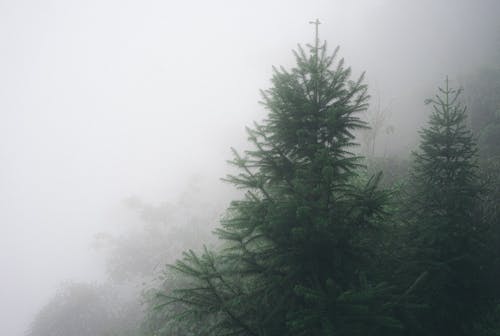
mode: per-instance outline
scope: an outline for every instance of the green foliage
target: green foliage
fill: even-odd
[[[141,214],[144,226],[122,237],[101,235],[99,243],[108,249],[108,273],[112,284],[152,283],[154,287],[144,291],[145,311],[139,310],[137,286],[131,293],[134,300],[125,301],[110,287],[76,284],[65,286],[40,312],[31,327],[29,335],[145,335],[149,336],[240,335],[262,336],[287,335],[387,336],[464,335],[491,336],[500,335],[500,207],[499,111],[497,73],[483,74],[487,85],[479,90],[484,96],[476,96],[472,127],[477,131],[482,157],[479,166],[477,142],[466,124],[466,108],[461,102],[462,90],[450,88],[448,79],[433,98],[426,100],[432,109],[428,125],[420,132],[421,141],[411,166],[404,158],[374,157],[376,140],[387,115],[379,108],[372,120],[374,128],[370,131],[358,114],[367,110],[369,97],[362,76],[351,81],[351,71],[338,56],[338,48],[330,55],[325,45],[294,51],[296,65],[293,69],[275,68],[271,88],[262,92],[262,103],[268,112],[267,119],[246,129],[252,148],[241,154],[234,149],[231,164],[239,172],[224,179],[245,194],[232,203],[214,233],[221,242],[216,250],[204,247],[200,254],[189,250],[163,273],[159,283],[152,280],[155,267],[166,262],[207,233],[215,213],[191,211],[203,208],[190,193],[184,201],[174,205],[148,206],[133,198],[128,203]],[[355,135],[363,131],[370,156],[366,168],[357,152]],[[141,325],[137,320],[144,315],[145,319]]]
[[[393,331],[399,331],[402,327],[399,321],[389,313],[396,305],[396,298],[391,298],[393,289],[386,284],[369,285],[365,283],[359,288],[340,292],[338,287],[331,281],[327,281],[324,289],[315,289],[300,287],[296,287],[296,293],[312,305],[290,313],[289,326],[293,334],[302,335],[365,335],[369,332],[375,335],[386,335]]]
[[[169,292],[160,292],[158,296],[164,298],[158,309],[180,308],[177,319],[195,321],[201,317],[212,322],[202,333],[209,335],[323,335],[335,333],[341,335],[364,334],[369,331],[398,329],[400,325],[390,314],[394,301],[390,295],[391,287],[383,284],[372,283],[370,271],[377,252],[375,241],[384,219],[388,194],[378,189],[380,174],[364,180],[358,173],[362,167],[360,158],[353,153],[355,131],[367,127],[357,114],[366,110],[369,96],[362,76],[355,81],[349,80],[351,72],[337,56],[338,48],[330,56],[324,45],[320,48],[310,46],[308,54],[301,46],[295,54],[297,67],[289,70],[275,68],[271,89],[262,92],[263,104],[270,113],[263,123],[247,129],[249,140],[255,148],[242,155],[233,149],[234,158],[230,163],[240,170],[240,174],[228,176],[225,180],[246,192],[244,199],[233,202],[216,234],[224,242],[222,250],[216,253],[207,249],[200,255],[190,251],[172,267],[185,279],[183,285]]]
[[[448,79],[436,96],[426,101],[433,108],[428,126],[420,132],[421,141],[410,168],[407,161],[398,158],[370,159],[367,170],[353,149],[357,144],[353,134],[368,127],[357,115],[366,110],[369,97],[362,76],[356,81],[350,80],[350,71],[337,56],[338,48],[329,56],[325,45],[295,52],[296,67],[290,70],[275,68],[271,89],[262,92],[262,103],[269,113],[265,120],[246,130],[253,148],[241,154],[233,149],[234,158],[230,162],[239,172],[224,179],[245,193],[242,199],[233,202],[215,233],[221,241],[221,248],[215,251],[205,248],[200,254],[190,250],[166,271],[167,278],[159,291],[149,293],[153,306],[146,324],[155,335],[375,335],[499,335],[498,308],[500,301],[500,290],[497,282],[500,266],[500,239],[498,201],[500,178],[497,158],[492,155],[479,166],[475,139],[466,124],[466,107],[460,102],[462,90],[450,88]],[[377,172],[381,169],[387,172],[385,179]],[[381,184],[391,189],[382,191]]]
[[[415,160],[412,173],[413,196],[410,200],[414,211],[410,237],[414,253],[411,260],[414,274],[428,272],[429,277],[418,287],[418,300],[428,306],[428,310],[419,319],[425,326],[426,334],[437,335],[451,334],[456,335],[470,335],[473,323],[487,305],[483,286],[485,277],[484,242],[485,228],[479,208],[480,195],[483,190],[479,183],[477,169],[477,149],[471,131],[467,129],[465,107],[459,101],[461,90],[450,88],[447,79],[444,88],[439,88],[439,93],[433,98],[427,101],[433,108],[428,127],[421,131],[421,141],[419,151],[414,154]]]

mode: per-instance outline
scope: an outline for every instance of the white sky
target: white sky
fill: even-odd
[[[101,273],[90,247],[93,234],[114,224],[112,212],[123,197],[134,194],[153,202],[174,199],[193,174],[201,174],[214,181],[226,173],[225,160],[230,158],[229,146],[242,147],[245,140],[244,126],[265,115],[259,101],[259,89],[268,88],[272,65],[293,65],[292,49],[298,44],[313,41],[313,28],[307,21],[321,18],[320,37],[327,40],[331,48],[341,44],[341,54],[357,74],[366,69],[369,82],[391,106],[394,119],[401,124],[399,134],[415,134],[417,121],[422,119],[423,100],[447,73],[452,77],[476,68],[487,60],[498,41],[489,41],[490,33],[498,28],[499,6],[497,1],[408,1],[400,0],[258,1],[48,0],[0,0],[0,266],[0,334],[20,336],[33,315],[52,294],[55,286],[63,279],[98,279]]]

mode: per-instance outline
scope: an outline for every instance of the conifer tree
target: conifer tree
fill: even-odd
[[[426,101],[433,109],[427,128],[421,131],[421,141],[418,152],[414,153],[415,158],[412,175],[414,194],[411,200],[415,213],[415,221],[412,231],[412,239],[415,249],[414,263],[418,272],[426,276],[419,289],[420,302],[428,305],[427,313],[419,317],[424,326],[426,335],[470,335],[474,321],[478,316],[479,308],[484,307],[485,296],[481,283],[484,272],[484,261],[481,257],[483,250],[484,232],[478,210],[479,197],[482,190],[478,182],[477,171],[477,149],[471,132],[466,125],[466,107],[460,103],[461,89],[450,88],[448,79],[446,79],[444,88],[439,88],[438,94]]]
[[[182,312],[178,318],[190,321],[202,318],[207,323],[206,334],[223,335],[361,335],[382,333],[399,327],[398,322],[390,316],[390,286],[372,281],[371,263],[376,251],[376,233],[384,212],[387,194],[377,188],[380,174],[364,181],[358,173],[362,166],[359,157],[352,152],[355,131],[367,127],[357,114],[366,110],[369,98],[362,74],[356,81],[350,80],[351,72],[342,59],[337,59],[338,48],[330,55],[325,44],[319,46],[317,39],[314,46],[308,45],[308,52],[301,47],[295,53],[296,65],[293,69],[275,68],[271,88],[262,92],[262,103],[269,113],[264,122],[247,129],[249,140],[254,147],[243,155],[234,150],[234,158],[230,163],[239,169],[240,174],[228,176],[225,180],[246,191],[244,199],[232,203],[216,234],[224,243],[222,251],[214,252],[207,249],[200,255],[189,250],[173,267],[184,279],[184,285],[169,293],[160,293],[166,306]]]

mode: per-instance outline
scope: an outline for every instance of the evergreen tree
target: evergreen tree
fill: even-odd
[[[326,45],[318,46],[318,40],[307,53],[301,46],[295,54],[296,66],[289,71],[275,67],[271,89],[262,92],[264,106],[269,111],[268,118],[246,131],[254,148],[241,156],[235,149],[231,163],[240,170],[240,174],[227,177],[227,181],[246,191],[244,199],[232,203],[216,234],[224,241],[224,248],[217,253],[207,249],[200,255],[190,251],[173,266],[184,278],[184,286],[168,293],[160,293],[165,306],[181,312],[176,318],[190,322],[201,318],[206,323],[205,334],[225,335],[356,335],[375,334],[397,329],[399,325],[390,315],[391,307],[390,286],[372,281],[372,262],[376,253],[376,239],[388,194],[377,189],[380,174],[364,181],[358,173],[361,167],[360,158],[353,153],[355,131],[367,127],[357,114],[366,110],[369,97],[362,76],[354,81],[350,80],[351,70],[345,67],[343,59],[337,60],[338,48],[328,55]]]
[[[466,107],[460,103],[461,89],[452,89],[447,78],[444,88],[439,88],[439,94],[427,101],[433,108],[428,127],[421,131],[421,141],[419,151],[413,154],[415,158],[412,176],[415,193],[411,200],[415,213],[415,222],[411,232],[415,253],[413,261],[416,265],[417,274],[426,275],[419,289],[420,302],[428,306],[427,313],[419,317],[424,326],[426,335],[471,335],[472,326],[487,298],[482,289],[482,282],[485,270],[484,260],[481,256],[484,250],[484,231],[479,210],[479,197],[482,190],[478,182],[477,171],[477,149],[471,132],[466,126]]]

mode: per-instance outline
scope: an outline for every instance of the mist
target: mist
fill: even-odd
[[[291,51],[314,40],[314,28],[308,21],[320,18],[319,37],[331,47],[340,46],[340,55],[358,76],[365,70],[370,92],[390,114],[388,122],[395,127],[387,151],[396,154],[415,148],[417,133],[429,113],[422,103],[448,75],[454,82],[498,59],[500,48],[500,3],[494,0],[468,1],[401,1],[397,0],[329,1],[196,1],[175,2],[155,1],[21,1],[0,1],[0,219],[0,239],[2,335],[23,335],[37,312],[49,299],[62,281],[100,282],[107,277],[101,254],[93,246],[96,234],[104,232],[124,233],[133,215],[122,203],[132,195],[149,204],[177,203],[194,178],[203,180],[202,187],[190,194],[217,203],[218,217],[234,195],[232,188],[219,180],[230,171],[225,161],[231,158],[230,147],[247,148],[245,127],[265,117],[259,90],[269,88],[273,65],[290,67],[294,61]]]

